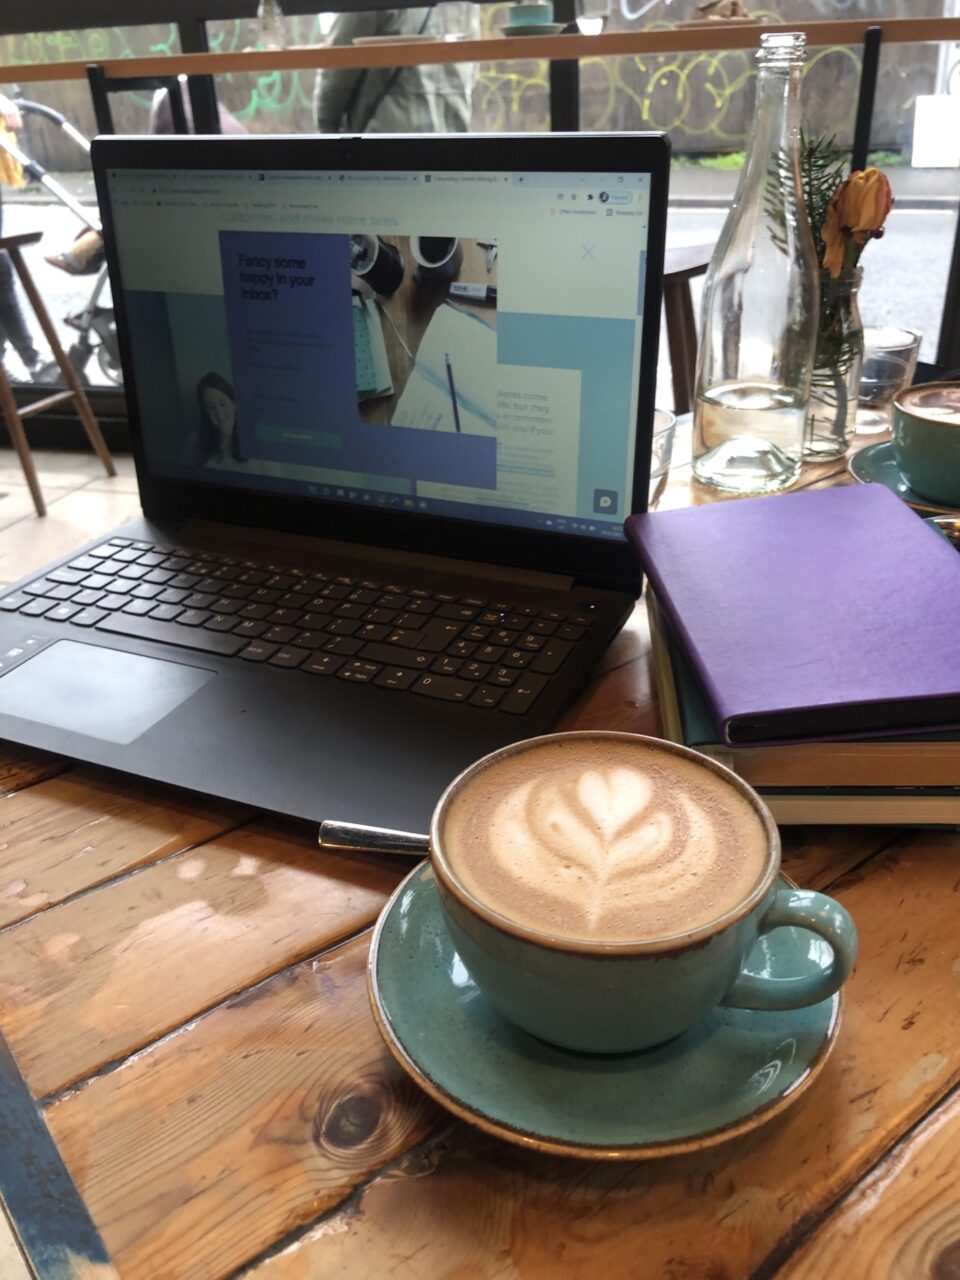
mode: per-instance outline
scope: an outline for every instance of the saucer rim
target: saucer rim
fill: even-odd
[[[411,870],[395,889],[381,911],[374,928],[367,960],[366,983],[370,1007],[379,1032],[387,1048],[397,1063],[434,1101],[459,1118],[494,1136],[542,1153],[586,1159],[621,1160],[661,1158],[692,1153],[731,1141],[773,1120],[796,1101],[820,1075],[836,1043],[842,1018],[843,990],[830,997],[832,1007],[829,1021],[818,1049],[804,1071],[787,1090],[738,1121],[680,1139],[612,1146],[564,1141],[494,1119],[450,1092],[427,1074],[411,1056],[392,1027],[380,993],[376,972],[383,931],[395,903],[414,877],[433,870],[426,859]],[[780,871],[779,876],[792,885],[792,880]]]
[[[560,22],[551,23],[503,24],[498,28],[504,37],[515,36],[556,35],[561,33],[567,24]]]
[[[923,515],[941,515],[960,516],[960,507],[952,507],[934,503],[913,492],[897,466],[897,472],[907,489],[909,497],[894,488],[890,489],[903,501],[914,510]],[[859,465],[858,460],[867,455],[874,458],[881,449],[889,448],[892,452],[892,440],[882,440],[870,444],[859,450],[847,460],[847,471],[860,484],[877,483],[884,484],[882,480],[870,478],[860,474],[855,468]],[[889,484],[883,486],[889,488]]]

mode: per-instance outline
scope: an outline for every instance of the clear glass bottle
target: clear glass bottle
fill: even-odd
[[[694,474],[698,480],[733,493],[764,493],[784,488],[797,478],[801,465],[818,311],[818,271],[815,249],[805,211],[799,167],[799,95],[801,70],[805,57],[804,33],[763,34],[759,51],[756,104],[745,162],[734,198],[705,279],[694,417]]]
[[[279,0],[259,0],[257,13],[258,27],[258,44],[261,49],[281,49],[285,47],[286,41],[283,12]]]

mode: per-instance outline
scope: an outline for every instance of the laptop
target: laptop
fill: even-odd
[[[645,509],[655,388],[669,152],[662,134],[584,135],[99,138],[91,150],[107,249],[143,516],[7,589],[0,600],[0,738],[279,814],[424,832],[443,786],[471,761],[503,745],[550,730],[634,607],[641,583],[622,530],[624,516]]]

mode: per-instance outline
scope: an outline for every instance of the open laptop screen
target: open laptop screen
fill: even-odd
[[[635,488],[638,400],[642,375],[651,385],[656,371],[641,364],[651,191],[650,173],[465,170],[179,168],[105,168],[129,359],[135,383],[143,459],[151,476],[280,495],[594,538],[620,539]]]

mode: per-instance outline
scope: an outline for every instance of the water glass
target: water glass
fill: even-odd
[[[892,405],[898,394],[911,384],[916,368],[921,336],[915,331],[888,326],[880,328],[865,328],[864,333],[864,357],[860,375],[859,404],[855,420],[856,434],[866,435],[885,431],[890,425]]]
[[[611,0],[575,0],[575,13],[576,23],[580,34],[588,36],[601,34],[611,11]]]
[[[662,409],[655,409],[654,418],[648,500],[648,510],[653,509],[659,501],[666,487],[672,454],[676,427],[676,416],[673,412]]]

